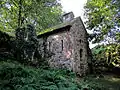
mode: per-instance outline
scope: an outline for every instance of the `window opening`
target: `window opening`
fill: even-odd
[[[81,43],[82,41],[80,38],[79,42]]]
[[[63,40],[61,40],[61,44],[62,52],[64,47],[63,44]]]
[[[51,43],[52,42],[48,42],[48,49],[50,52]]]
[[[80,49],[80,58],[82,58],[83,53],[83,49]]]

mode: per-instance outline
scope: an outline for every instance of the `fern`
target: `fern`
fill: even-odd
[[[75,73],[72,72],[68,70],[53,69],[51,68],[47,69],[43,69],[39,68],[38,69],[31,67],[20,65],[19,63],[15,62],[0,62],[0,90],[85,90],[83,89],[92,90],[103,90],[101,86],[95,83],[89,82],[84,80],[79,83],[76,81],[76,77]]]

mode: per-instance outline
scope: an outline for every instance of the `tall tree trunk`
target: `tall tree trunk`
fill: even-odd
[[[22,17],[21,19],[22,7],[22,0],[19,0],[19,7],[18,20],[18,27],[21,26],[21,21]]]

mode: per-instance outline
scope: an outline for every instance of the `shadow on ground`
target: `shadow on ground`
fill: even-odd
[[[86,77],[82,78],[77,78],[77,81],[81,83],[79,84],[84,88],[88,88],[84,90],[93,90],[92,88],[94,88],[94,90],[115,90],[120,90],[120,76],[111,74],[106,74],[104,75],[90,75]]]

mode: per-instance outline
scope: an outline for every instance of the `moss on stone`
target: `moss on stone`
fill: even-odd
[[[60,24],[47,29],[40,32],[38,35],[40,35],[53,31],[67,26],[71,25],[71,23],[69,22],[64,22],[66,23],[62,23]]]

